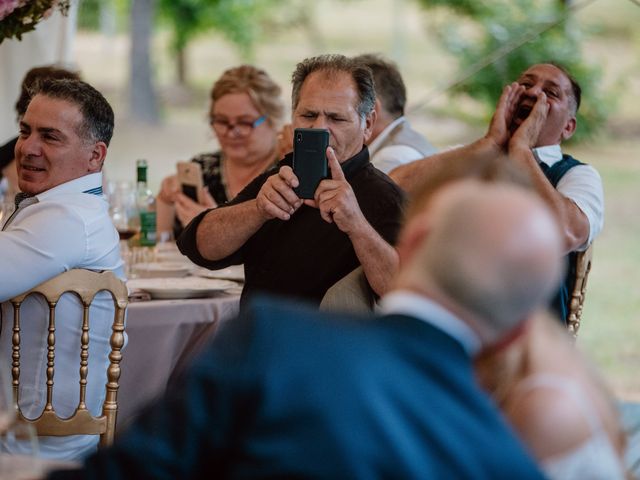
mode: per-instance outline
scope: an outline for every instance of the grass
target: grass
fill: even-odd
[[[600,0],[575,15],[575,23],[601,35],[585,44],[586,58],[603,68],[603,87],[618,95],[617,110],[599,138],[591,142],[572,146],[567,150],[578,158],[595,166],[601,173],[605,187],[606,209],[605,229],[595,243],[595,254],[578,344],[603,372],[620,398],[640,400],[640,384],[637,373],[640,368],[640,239],[640,163],[636,160],[640,146],[640,44],[640,9],[628,0]],[[79,33],[76,45],[78,63],[86,78],[104,91],[115,106],[117,113],[116,131],[107,162],[107,173],[110,179],[134,179],[136,158],[143,157],[150,160],[150,182],[156,189],[162,177],[174,171],[176,161],[213,148],[210,133],[205,121],[207,92],[213,80],[225,69],[241,62],[234,49],[213,34],[203,37],[189,49],[192,89],[185,91],[172,86],[172,66],[165,35],[154,38],[154,63],[164,100],[163,123],[156,127],[134,125],[127,117],[126,84],[128,37],[121,35],[108,39],[96,34]],[[314,10],[323,45],[312,44],[303,32],[295,31],[273,37],[256,48],[255,63],[267,69],[282,86],[285,97],[289,96],[289,76],[296,62],[308,56],[324,52],[352,54],[376,51],[398,58],[408,89],[410,105],[420,103],[454,73],[454,62],[441,51],[429,33],[430,18],[410,1],[389,0],[349,1],[324,0],[308,4]],[[482,133],[484,126],[462,122],[459,115],[452,116],[452,103],[444,94],[411,114],[412,122],[437,146],[442,147],[467,141]],[[457,102],[454,107],[459,111],[473,114],[473,106]]]

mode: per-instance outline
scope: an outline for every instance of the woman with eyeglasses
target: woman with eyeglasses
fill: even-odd
[[[199,196],[200,204],[182,193],[176,176],[172,175],[163,180],[157,199],[157,226],[158,238],[167,238],[167,232],[172,232],[176,237],[189,222],[202,211],[224,203],[236,196],[252,179],[279,161],[278,131],[284,115],[284,106],[281,96],[281,89],[265,71],[249,65],[243,65],[226,70],[214,84],[210,93],[211,102],[209,122],[220,146],[219,151],[197,155],[190,160],[199,163],[202,169],[204,187]]]

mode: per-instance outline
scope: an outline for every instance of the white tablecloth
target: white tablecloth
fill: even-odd
[[[118,431],[122,431],[148,402],[162,394],[171,378],[185,367],[197,352],[211,339],[221,323],[237,315],[239,304],[239,295],[222,293],[214,297],[209,298],[178,300],[158,300],[130,303],[128,307],[126,331],[128,336],[128,343],[123,353],[118,401]]]

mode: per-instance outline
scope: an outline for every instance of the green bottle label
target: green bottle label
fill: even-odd
[[[140,246],[154,246],[156,243],[156,212],[140,212]]]

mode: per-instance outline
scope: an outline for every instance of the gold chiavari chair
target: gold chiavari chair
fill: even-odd
[[[17,414],[21,420],[34,426],[39,436],[100,435],[100,445],[104,446],[112,444],[115,433],[117,410],[117,396],[120,373],[121,350],[124,343],[124,321],[128,298],[126,285],[111,272],[98,272],[80,269],[74,269],[63,273],[11,299],[14,310],[12,338],[12,383],[15,402],[19,405],[20,381],[20,370],[21,304],[31,294],[42,294],[49,306],[48,320],[46,372],[46,402],[42,414],[34,419],[26,419],[20,410]],[[62,295],[69,292],[75,294],[83,305],[81,341],[79,364],[80,375],[79,388],[79,400],[76,410],[70,418],[59,418],[52,404],[55,381],[56,305]],[[110,293],[114,303],[114,315],[110,340],[111,348],[107,373],[106,395],[100,416],[94,417],[85,405],[88,369],[90,320],[89,315],[90,307],[97,293],[105,290]]]
[[[571,295],[567,327],[571,335],[576,339],[581,322],[586,291],[588,277],[591,269],[593,253],[593,243],[584,252],[578,252],[576,259],[576,269],[575,284],[573,290],[570,294]]]

